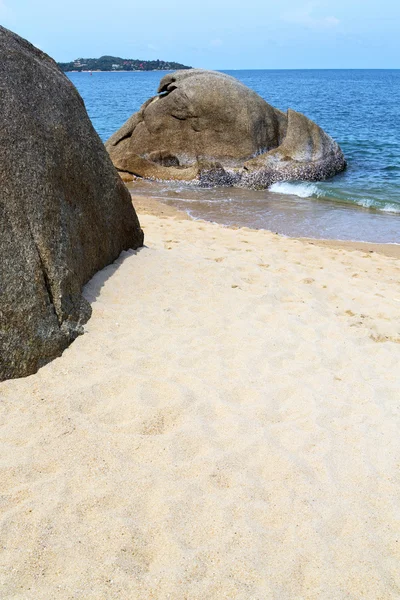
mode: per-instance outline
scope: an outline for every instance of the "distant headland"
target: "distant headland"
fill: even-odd
[[[65,72],[76,71],[74,72],[85,71],[142,71],[190,69],[191,67],[173,61],[153,60],[127,59],[111,56],[103,56],[97,59],[93,58],[80,58],[70,62],[64,63],[57,63],[61,70]]]

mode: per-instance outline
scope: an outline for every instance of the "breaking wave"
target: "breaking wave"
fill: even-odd
[[[322,194],[318,188],[316,184],[304,182],[278,182],[274,184],[269,188],[270,192],[282,194],[287,195],[293,195],[297,196],[301,198],[316,197],[320,197]]]
[[[353,194],[353,197],[344,196],[343,191],[339,193],[333,189],[328,188],[324,189],[319,188],[317,184],[306,182],[279,182],[272,185],[269,189],[270,192],[286,195],[296,196],[302,198],[309,198],[313,197],[348,204],[357,205],[364,208],[379,211],[400,214],[400,203],[394,202],[388,202],[382,199],[370,197],[371,198],[360,197],[360,195]]]

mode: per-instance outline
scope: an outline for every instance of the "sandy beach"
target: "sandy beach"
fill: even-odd
[[[400,267],[398,247],[379,247],[288,239],[269,232],[227,228],[187,218],[170,207],[143,199],[134,201],[145,233],[145,248],[123,253],[117,262],[97,274],[85,288],[85,295],[94,311],[82,335],[61,356],[30,377],[0,383],[0,457],[1,519],[0,598],[19,600],[80,599],[191,600],[392,600],[400,598]]]

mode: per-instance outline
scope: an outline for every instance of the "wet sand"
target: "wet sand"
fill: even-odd
[[[303,241],[308,244],[324,247],[335,248],[373,253],[374,252],[395,258],[400,258],[400,244],[378,244],[366,242],[360,242],[333,240],[329,240],[305,238],[296,238],[300,241]],[[163,217],[168,216],[183,220],[191,219],[188,213],[168,204],[166,204],[158,199],[139,195],[132,195],[133,202],[138,211],[144,214],[159,216]]]
[[[183,184],[179,182],[160,182],[137,179],[127,184],[132,194],[137,198],[141,196],[154,198],[166,205],[172,206],[191,215],[195,219],[202,219],[230,227],[248,227],[252,229],[272,231],[292,238],[355,241],[366,243],[395,245],[400,243],[400,214],[387,211],[357,206],[351,203],[328,198],[311,197],[306,194],[312,193],[307,186],[313,186],[307,183],[289,184],[274,191],[219,187],[213,188],[204,188],[194,184]],[[307,195],[300,196],[295,193]]]
[[[298,241],[264,231],[236,230],[189,219],[149,200],[143,205],[135,201],[145,233],[145,248],[127,253],[95,276],[84,289],[94,311],[83,334],[61,356],[28,378],[0,383],[0,462],[1,516],[0,597],[18,600],[81,599],[294,600],[399,599],[400,587],[399,463],[400,459],[400,262],[381,253]]]

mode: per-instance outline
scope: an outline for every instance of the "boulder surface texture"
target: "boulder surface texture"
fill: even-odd
[[[205,184],[220,184],[262,188],[283,180],[303,180],[314,181],[328,178],[343,170],[346,164],[343,154],[337,143],[316,124],[303,115],[289,109],[286,114],[271,106],[256,93],[231,76],[212,71],[195,69],[174,72],[162,78],[157,95],[146,102],[105,144],[117,170],[148,178],[188,180],[199,179]]]
[[[90,307],[81,294],[82,287],[96,272],[117,258],[122,250],[140,247],[143,242],[143,235],[128,191],[122,183],[88,117],[83,102],[76,89],[51,58],[12,32],[0,27],[0,347],[0,380],[28,375],[61,353],[82,330],[82,325],[90,315]]]

